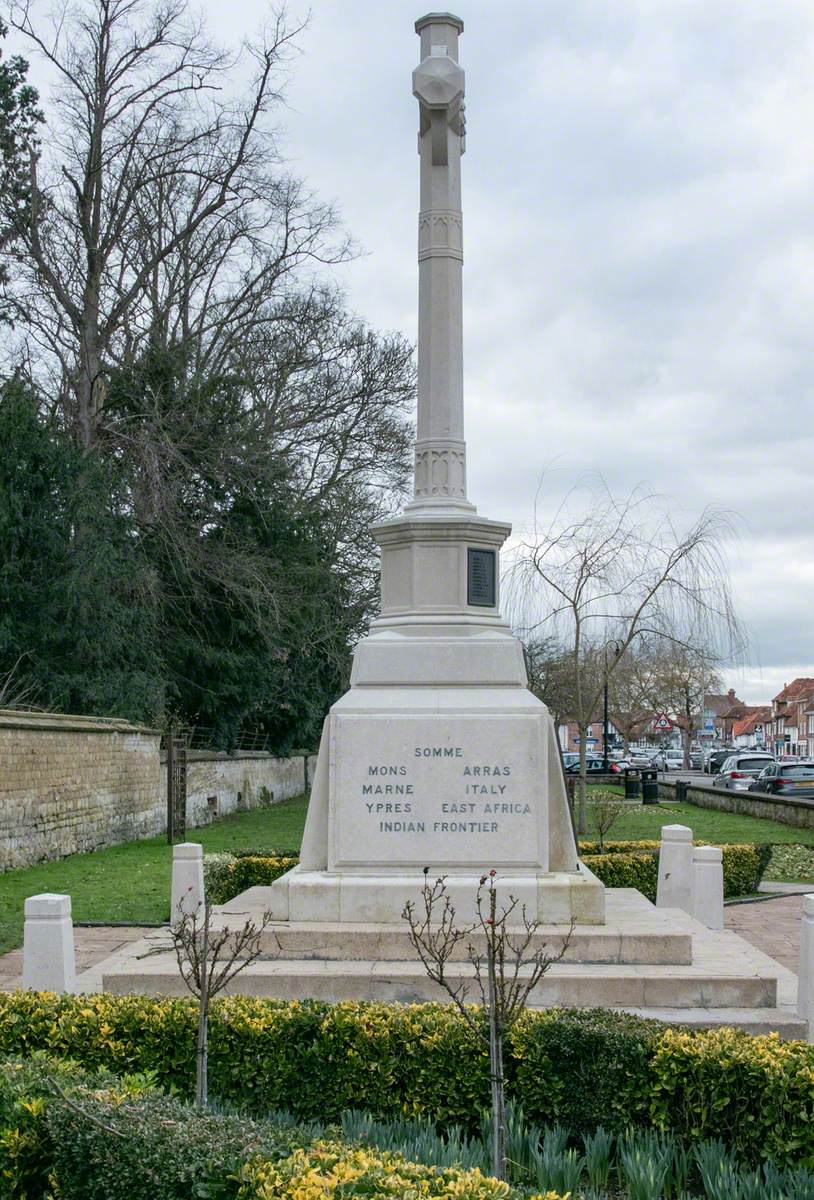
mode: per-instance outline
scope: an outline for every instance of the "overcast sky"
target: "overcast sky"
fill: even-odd
[[[764,701],[795,675],[814,673],[814,13],[809,0],[512,0],[460,0],[455,10],[465,21],[460,60],[467,73],[467,152],[463,162],[466,406],[470,496],[484,515],[527,525],[542,471],[545,497],[553,505],[580,476],[600,469],[614,493],[642,482],[665,494],[688,523],[708,503],[732,509],[743,518],[731,558],[735,597],[751,638],[751,667],[730,677],[744,700]],[[409,79],[420,49],[412,24],[425,11],[404,0],[314,0],[289,87],[284,147],[292,167],[338,207],[365,254],[339,271],[354,310],[378,327],[416,334],[417,107]],[[253,30],[266,12],[263,0],[204,1],[213,34],[227,42]],[[308,11],[290,0],[292,18]]]

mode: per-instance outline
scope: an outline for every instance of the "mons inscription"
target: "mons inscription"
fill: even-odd
[[[522,866],[537,864],[546,844],[545,807],[539,800],[545,793],[545,766],[538,725],[533,719],[484,717],[463,713],[445,722],[443,730],[433,719],[406,716],[380,717],[341,716],[343,754],[332,762],[334,804],[331,812],[333,868],[366,865],[478,867],[486,865]]]

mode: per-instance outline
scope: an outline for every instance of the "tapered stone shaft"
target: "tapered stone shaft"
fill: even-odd
[[[419,102],[420,206],[418,235],[419,293],[417,437],[415,463],[415,498],[409,508],[473,508],[466,501],[466,455],[463,418],[462,271],[463,259],[460,162],[464,147],[464,73],[458,64],[458,41],[464,22],[449,13],[432,13],[415,22],[421,41],[421,61],[413,74],[413,91]]]

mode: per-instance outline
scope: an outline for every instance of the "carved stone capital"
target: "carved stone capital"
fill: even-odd
[[[462,217],[461,211],[436,209],[419,212],[418,237],[418,260],[422,261],[429,258],[438,257],[453,258],[463,262]]]
[[[466,499],[466,451],[464,442],[434,440],[418,442],[416,446],[415,459],[415,499],[432,497]]]

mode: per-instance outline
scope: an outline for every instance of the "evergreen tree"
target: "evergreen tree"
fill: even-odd
[[[163,671],[157,647],[149,573],[131,529],[121,483],[111,465],[98,458],[87,459],[78,452],[68,436],[42,419],[34,397],[13,378],[0,388],[0,443],[6,449],[0,461],[0,675],[14,671],[28,685],[34,704],[59,711],[114,715],[140,720],[153,718],[163,705]]]

